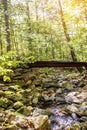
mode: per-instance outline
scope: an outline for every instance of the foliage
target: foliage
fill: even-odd
[[[16,67],[21,63],[23,63],[23,62],[19,60],[20,61],[15,60],[14,58],[18,57],[17,56],[15,52],[8,52],[8,53],[2,56],[0,56],[0,76],[3,76],[3,81],[7,82],[11,81],[10,75],[14,72],[13,71],[11,68]]]
[[[13,51],[9,51],[9,52],[2,56],[0,56],[0,76],[4,77],[3,78],[3,81],[6,82],[10,82],[11,81],[11,77],[9,77],[13,74],[11,73],[14,73],[13,68],[16,68],[22,66],[27,66],[27,63],[31,63],[35,61],[35,60],[34,56],[29,56],[31,57],[27,56],[26,55],[26,59],[22,54],[19,58],[19,55],[15,54],[17,53]]]
[[[3,65],[0,66],[9,66],[9,67],[13,66],[17,66],[23,63],[20,63],[20,61],[12,59],[12,57],[19,57],[23,62],[33,62],[37,60],[56,60],[67,61],[65,60],[71,61],[70,49],[67,43],[62,24],[60,14],[58,3],[59,0],[54,0],[56,1],[50,0],[36,0],[28,1],[26,0],[22,2],[23,1],[18,1],[18,2],[13,0],[11,1],[7,0],[8,8],[6,13],[8,17],[10,37],[11,50],[8,55],[7,53],[5,56],[7,43],[6,38],[6,30],[4,14],[3,8],[3,4],[1,1],[0,6],[0,13],[1,11],[0,18],[0,44],[1,54],[4,53],[3,59],[0,57]],[[67,26],[67,32],[71,38],[69,44],[74,48],[76,56],[79,61],[86,61],[87,59],[87,33],[86,29],[87,23],[87,12],[86,14],[87,9],[86,4],[87,4],[86,0],[83,1],[79,0],[71,0],[73,1],[65,0],[60,0],[63,10],[63,18]]]

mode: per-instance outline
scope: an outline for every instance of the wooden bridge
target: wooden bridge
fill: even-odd
[[[33,63],[28,63],[28,66],[31,68],[37,68],[50,67],[78,67],[76,68],[81,67],[85,67],[86,71],[87,69],[87,62],[66,62],[52,61],[37,61]]]

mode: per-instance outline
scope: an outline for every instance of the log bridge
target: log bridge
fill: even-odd
[[[28,66],[31,68],[37,68],[50,67],[77,67],[75,68],[81,67],[85,67],[86,71],[87,71],[87,62],[69,62],[55,61],[37,61],[33,63],[28,63]]]

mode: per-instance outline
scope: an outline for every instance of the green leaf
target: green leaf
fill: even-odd
[[[3,77],[3,81],[6,82],[7,82],[11,81],[10,77],[5,75]]]

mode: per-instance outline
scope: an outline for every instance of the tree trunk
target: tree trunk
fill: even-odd
[[[64,19],[63,9],[62,8],[61,2],[62,1],[58,0],[60,13],[61,19],[62,24],[64,32],[67,42],[68,43],[69,43],[71,39],[70,38],[69,34],[67,32],[67,28],[66,23]],[[73,47],[68,44],[70,49],[71,59],[72,57],[73,62],[77,62],[77,58]],[[82,72],[82,68],[77,67],[77,70],[80,72]]]
[[[7,48],[7,52],[11,50],[10,37],[9,23],[8,9],[8,4],[7,0],[3,0],[3,6],[4,10],[5,24],[6,30],[6,34]]]
[[[38,11],[37,0],[35,0],[35,7],[36,17],[36,21],[38,21]]]
[[[63,10],[62,7],[61,2],[62,1],[58,0],[60,13],[61,19],[62,24],[64,32],[67,42],[69,43],[71,39],[70,38],[69,34],[67,32],[67,28],[64,18]],[[70,49],[71,56],[73,61],[76,62],[77,60],[75,53],[74,48],[72,47],[68,44]]]
[[[26,1],[26,12],[28,19],[27,18],[28,29],[29,33],[31,30],[31,28],[30,25],[31,27],[30,22],[30,8],[29,3],[30,2]]]
[[[2,41],[1,31],[1,27],[0,29],[0,48],[1,54],[2,56],[3,52]]]
[[[55,57],[55,49],[53,40],[52,31],[51,34],[50,33],[51,37],[52,50],[52,58],[54,61]]]
[[[30,19],[31,21],[30,14],[30,5],[28,0],[26,2],[26,11],[27,19],[28,31],[27,29],[28,35],[30,35],[31,31],[31,24]],[[32,55],[32,38],[29,36],[28,37],[28,42],[29,46],[28,44],[29,48],[29,51]]]

